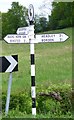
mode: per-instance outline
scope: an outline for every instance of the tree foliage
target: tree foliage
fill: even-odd
[[[43,32],[47,30],[47,19],[45,17],[41,17],[39,21],[40,23],[42,33]]]
[[[70,27],[74,26],[74,2],[53,2],[52,4],[52,8],[51,15],[49,15],[49,21],[46,21],[48,20],[44,17],[40,17],[37,15],[35,15],[35,33],[40,32],[48,31],[54,29],[58,29],[63,28]],[[28,11],[27,8],[24,7],[17,2],[12,2],[11,6],[11,10],[10,8],[7,13],[2,13],[2,37],[4,37],[8,34],[12,33],[16,33],[17,28],[20,27],[24,27],[28,25],[27,23],[27,19],[26,19],[28,15]]]
[[[42,17],[38,18],[40,17],[36,15],[35,18],[35,30],[36,34],[38,32],[43,32],[47,30],[48,24],[47,19],[44,17]]]
[[[2,37],[2,13],[0,11],[0,40]]]
[[[51,30],[64,28],[69,27],[73,27],[74,25],[74,2],[53,2],[52,4],[52,8],[51,15],[49,15],[49,21],[47,21],[44,17],[40,18],[39,17],[39,21],[37,20],[39,22],[35,22],[36,24],[35,23],[36,27],[36,31],[38,32],[42,32]]]
[[[9,33],[15,33],[18,27],[22,26],[26,26],[27,24],[26,18],[27,14],[27,9],[24,7],[18,4],[20,3],[17,2],[13,2],[11,6],[11,10],[10,8],[7,13],[2,13],[2,27],[3,35],[2,33],[3,37]]]
[[[74,10],[74,7],[71,6],[74,6],[74,2],[60,2],[56,3],[54,1],[52,5],[53,7],[51,16],[49,16],[50,29],[56,29],[61,28],[70,27],[74,26],[74,24],[72,24],[72,18],[74,15],[72,14],[72,10]]]

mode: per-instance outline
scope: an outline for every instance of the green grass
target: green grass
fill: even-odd
[[[42,86],[42,87],[46,88],[52,84],[56,84],[63,83],[61,84],[67,83],[71,84],[72,76],[72,28],[69,28],[65,29],[58,30],[52,31],[47,32],[49,33],[56,33],[63,32],[67,34],[70,38],[66,41],[62,43],[47,43],[35,44],[35,56],[36,74],[36,86],[37,88]],[[29,44],[8,44],[5,42],[3,40],[1,45],[1,40],[0,43],[0,50],[2,45],[2,53],[3,57],[5,55],[9,56],[8,55],[18,54],[19,62],[18,61],[19,66],[19,70],[18,72],[14,72],[13,75],[12,91],[13,93],[22,91],[26,90],[30,90],[31,86],[30,69],[30,51]],[[9,75],[9,73],[2,73],[2,89],[3,91],[7,91],[7,87]],[[1,55],[1,50],[0,53]]]
[[[39,114],[35,116],[34,116],[30,114],[28,114],[28,115],[17,111],[13,112],[14,111],[10,111],[8,117],[7,118],[18,118],[23,119],[21,118],[32,119],[39,119],[37,120],[41,119],[45,119],[43,118],[48,119],[49,118],[54,120],[57,119],[58,119],[58,116],[53,115],[53,117],[50,113],[48,114],[44,114],[46,115],[40,114]],[[64,119],[67,118],[65,119],[69,120],[73,117],[68,115],[69,113],[68,114],[64,116],[65,115],[61,115],[59,118],[60,119]],[[2,118],[6,118],[5,116]]]

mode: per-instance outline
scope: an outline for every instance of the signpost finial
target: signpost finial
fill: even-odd
[[[28,13],[30,25],[32,25],[34,21],[34,8],[32,4],[29,5]]]

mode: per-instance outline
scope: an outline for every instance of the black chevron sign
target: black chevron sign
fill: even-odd
[[[12,55],[10,56],[4,56],[0,57],[0,72],[11,72],[18,71],[18,55]]]

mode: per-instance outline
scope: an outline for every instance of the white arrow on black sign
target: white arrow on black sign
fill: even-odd
[[[0,72],[11,72],[18,71],[18,56],[17,55],[14,55],[10,56],[6,56],[0,57]]]

